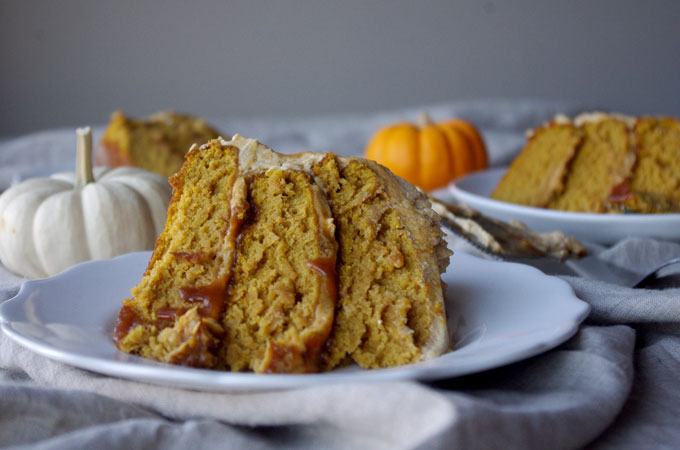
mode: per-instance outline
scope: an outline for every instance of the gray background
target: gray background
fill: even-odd
[[[43,128],[105,123],[112,110],[119,108],[134,116],[171,108],[211,117],[306,116],[329,113],[366,112],[475,98],[536,98],[581,101],[598,108],[631,113],[680,114],[680,1],[600,1],[425,1],[345,0],[331,3],[317,0],[285,1],[195,1],[165,0],[104,2],[92,1],[0,1],[0,136],[12,136]]]

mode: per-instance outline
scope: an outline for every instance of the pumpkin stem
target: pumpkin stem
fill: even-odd
[[[76,188],[82,188],[87,184],[95,181],[92,168],[92,133],[90,127],[85,127],[76,129],[77,140],[76,159],[75,184]]]
[[[427,113],[426,111],[421,111],[417,119],[417,123],[418,127],[422,129],[433,124],[433,122],[430,117]]]

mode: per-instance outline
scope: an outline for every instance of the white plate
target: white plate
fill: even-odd
[[[263,390],[303,387],[315,384],[344,381],[427,379],[432,380],[468,374],[508,364],[543,352],[563,342],[573,335],[589,311],[589,306],[575,297],[569,285],[560,279],[548,276],[530,266],[484,260],[462,253],[454,255],[449,269],[443,278],[447,285],[449,324],[459,326],[453,340],[454,350],[438,358],[415,364],[387,369],[369,370],[351,367],[320,374],[284,374],[264,375],[223,372],[168,365],[122,353],[115,347],[110,338],[122,300],[141,277],[151,253],[141,252],[121,256],[114,259],[82,263],[48,279],[24,282],[17,296],[0,305],[0,320],[3,331],[20,344],[46,357],[82,368],[109,375],[155,383],[212,391]]]
[[[449,185],[449,191],[455,199],[489,216],[506,221],[519,220],[535,231],[549,231],[560,230],[566,234],[585,241],[608,245],[630,236],[667,240],[680,240],[680,214],[601,214],[558,211],[519,205],[496,200],[489,198],[493,190],[507,169],[498,168],[478,172],[468,175]]]

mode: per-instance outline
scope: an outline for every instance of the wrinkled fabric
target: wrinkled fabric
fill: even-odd
[[[194,391],[109,377],[58,363],[29,351],[0,333],[0,446],[46,449],[98,448],[106,449],[311,448],[413,449],[417,448],[598,449],[679,448],[680,444],[680,391],[677,380],[680,373],[680,289],[642,290],[562,274],[579,298],[591,304],[592,311],[576,335],[565,343],[542,354],[511,365],[471,375],[432,382],[393,382],[339,383],[293,390],[247,393],[221,393]],[[346,155],[361,155],[366,140],[379,125],[416,116],[421,107],[402,111],[304,119],[227,119],[213,121],[222,131],[257,137],[276,150],[288,153],[304,150],[327,150]],[[487,141],[493,166],[506,164],[524,143],[524,131],[560,112],[574,113],[580,110],[575,105],[553,102],[519,101],[484,101],[437,105],[426,108],[435,119],[456,116],[468,117],[480,126]],[[69,167],[76,139],[71,129],[37,133],[0,143],[0,190],[19,178]],[[598,254],[600,259],[641,273],[680,253],[680,244],[630,238]],[[22,280],[0,266],[0,303],[15,295]],[[458,241],[454,249],[475,250]]]

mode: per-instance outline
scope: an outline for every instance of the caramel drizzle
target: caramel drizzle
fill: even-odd
[[[339,279],[337,271],[337,251],[332,257],[324,258],[318,258],[307,262],[307,266],[313,271],[324,277],[326,284],[326,290],[332,302],[334,311],[337,303],[339,295]],[[307,338],[308,351],[314,364],[313,371],[318,371],[318,366],[326,363],[330,344],[329,333],[320,333],[318,330]],[[333,323],[335,319],[335,311],[332,319]]]
[[[611,192],[607,198],[608,201],[617,203],[619,202],[623,202],[633,197],[633,193],[630,184],[626,181],[624,181],[613,187]]]
[[[178,258],[184,259],[196,264],[197,264],[204,260],[206,256],[205,252],[200,250],[195,252],[169,252],[173,255]]]
[[[163,321],[174,321],[178,316],[182,315],[185,311],[184,309],[180,308],[165,307],[161,307],[156,310],[155,314],[157,319]]]
[[[187,302],[193,304],[199,304],[198,313],[201,317],[209,317],[218,320],[224,304],[224,296],[225,288],[220,279],[216,282],[207,286],[195,287],[187,287],[179,289],[180,297]],[[155,312],[158,318],[160,309]]]
[[[185,301],[202,305],[198,311],[200,315],[218,320],[226,306],[226,293],[236,261],[239,233],[248,213],[247,186],[244,177],[238,177],[233,185],[230,203],[230,214],[228,227],[223,240],[222,250],[220,253],[223,257],[219,267],[217,276],[214,282],[208,285],[199,287],[185,287],[179,289],[180,297]]]
[[[132,328],[143,324],[140,319],[134,308],[127,304],[124,304],[119,312],[116,325],[114,329],[112,340],[117,347],[120,347],[120,342],[129,332]]]
[[[112,337],[114,344],[119,348],[121,340],[125,338],[130,330],[138,326],[155,326],[159,328],[164,328],[172,323],[178,316],[185,311],[178,308],[159,308],[156,312],[156,316],[157,320],[149,322],[142,319],[134,308],[128,304],[124,304],[119,313]]]
[[[239,232],[248,212],[247,185],[243,177],[238,177],[234,183],[230,203],[230,211],[229,224],[223,240],[222,251],[223,259],[219,265],[218,273],[215,281],[207,286],[179,288],[179,294],[182,299],[192,304],[199,304],[198,313],[203,317],[208,317],[218,320],[225,307],[226,301],[226,293],[236,260]],[[156,320],[151,322],[143,320],[132,306],[125,304],[120,310],[112,338],[116,346],[120,348],[120,343],[131,330],[138,326],[153,326],[164,328],[170,325],[179,316],[186,312],[185,308],[162,307],[155,311]],[[204,251],[196,252],[172,252],[176,257],[183,258],[195,263],[200,263],[205,257]]]
[[[333,302],[336,303],[338,295],[338,278],[336,270],[336,256],[325,258],[319,258],[308,261],[306,264],[311,270],[324,277],[326,284],[326,289]]]

